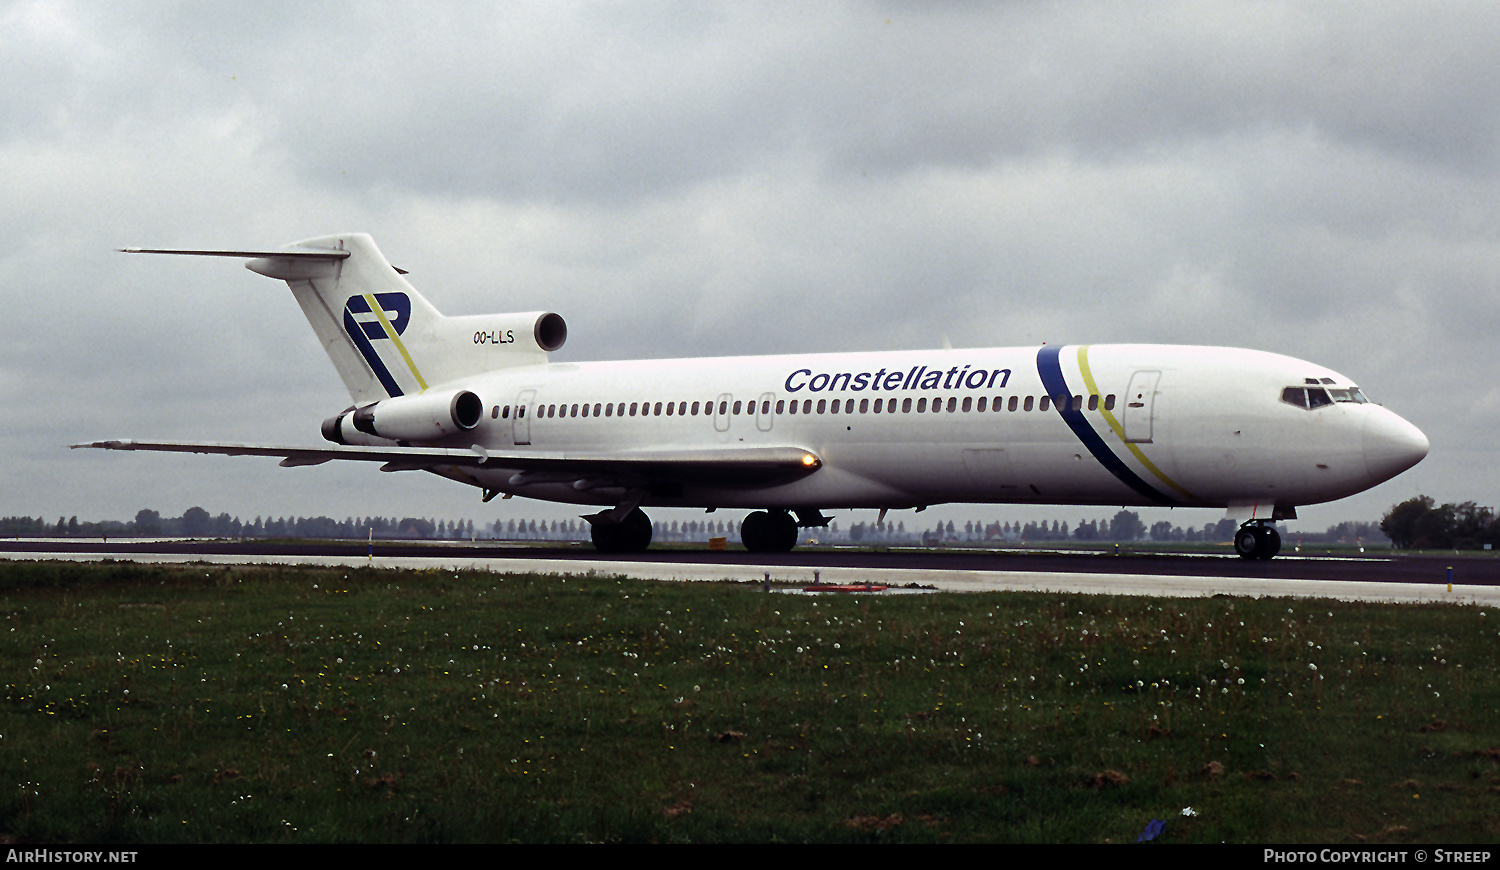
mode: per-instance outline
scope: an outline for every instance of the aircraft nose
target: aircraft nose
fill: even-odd
[[[1377,483],[1387,480],[1415,465],[1428,454],[1430,445],[1426,436],[1413,425],[1401,417],[1382,408],[1372,408],[1377,412],[1368,416],[1363,429],[1363,445],[1367,473]]]

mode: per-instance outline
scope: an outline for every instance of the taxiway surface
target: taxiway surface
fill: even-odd
[[[1049,550],[1039,548],[984,550],[965,548],[940,551],[908,549],[829,548],[770,554],[699,549],[653,549],[641,554],[602,556],[586,546],[532,546],[501,542],[429,542],[377,541],[372,548],[365,542],[266,542],[225,540],[53,539],[0,540],[0,559],[129,560],[146,562],[281,563],[418,568],[443,568],[574,575],[587,574],[669,580],[773,581],[777,583],[869,583],[959,591],[1029,590],[1077,593],[1170,596],[1230,595],[1316,597],[1374,601],[1439,602],[1500,605],[1500,558],[1465,556],[1322,555],[1286,553],[1268,562],[1244,561],[1228,554],[1180,555],[1125,548],[1120,554]]]

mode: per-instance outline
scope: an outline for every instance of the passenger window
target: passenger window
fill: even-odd
[[[775,413],[778,415],[782,415],[785,410],[785,400],[777,400]]]
[[[719,403],[718,414],[723,415],[728,414],[728,405],[727,401],[720,401]]]
[[[570,417],[577,417],[579,414],[579,405],[574,403],[571,407]]]
[[[587,403],[583,403],[581,407],[581,416],[585,417],[585,418],[589,416],[590,407]]]
[[[1029,396],[1024,399],[1023,410],[1029,412],[1033,410],[1034,401],[1034,397]]]
[[[1008,410],[1011,412],[1015,412],[1018,407],[1018,396],[1010,396],[1008,403]]]
[[[697,401],[693,401],[691,405],[690,411],[691,415],[696,416],[699,414],[700,407],[700,403]]]
[[[877,414],[882,413],[884,400],[883,398],[880,398],[875,401],[873,412]]]
[[[1074,396],[1069,407],[1069,410],[1082,410],[1083,406],[1083,400],[1081,396]]]
[[[866,398],[860,400],[860,404],[859,411],[862,415],[868,413],[869,409],[869,400]]]
[[[979,397],[976,410],[978,412],[984,412],[986,408],[987,397]],[[970,398],[965,398],[963,406],[963,410],[967,413],[970,409]]]
[[[817,402],[817,412],[820,416],[826,412],[826,406],[827,400],[821,399]]]
[[[798,413],[799,407],[799,401],[794,400],[789,403],[788,409],[788,413],[794,415]]]
[[[500,414],[500,405],[495,405],[492,410],[492,419],[498,419]]]
[[[1050,397],[1044,395],[1040,398],[1039,405],[1039,410],[1042,412],[1048,412],[1050,405]]]
[[[1109,394],[1105,397],[1104,408],[1107,411],[1112,411],[1115,406],[1115,394]]]
[[[631,402],[629,406],[629,416],[633,417],[637,415],[639,403],[635,402]]]
[[[600,416],[601,407],[600,403],[595,403],[593,407],[593,416],[596,417]],[[608,407],[607,405],[603,407]]]
[[[924,397],[918,399],[916,409],[917,413],[923,413],[926,411],[927,399]]]
[[[830,414],[837,414],[840,412],[840,408],[841,402],[838,400],[834,400],[831,404]]]
[[[812,411],[812,399],[803,400],[802,411],[803,414],[810,414]]]
[[[1099,402],[1099,394],[1091,394],[1088,403],[1088,411],[1094,411],[1098,410]]]
[[[762,405],[761,414],[770,414],[770,400],[762,400]]]
[[[732,413],[735,415],[739,415],[742,410],[743,403],[740,399],[733,402]]]
[[[902,413],[911,413],[912,401],[910,397],[903,399],[902,406]]]
[[[661,416],[663,409],[663,404],[660,402],[656,402],[654,406],[653,415],[656,416]]]

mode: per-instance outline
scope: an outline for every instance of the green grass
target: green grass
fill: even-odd
[[[1167,821],[1164,842],[1493,842],[1500,834],[1500,616],[1478,608],[1219,598],[1191,600],[1005,593],[819,597],[763,594],[754,586],[446,572],[72,563],[0,563],[0,836],[23,842],[701,842],[705,841],[938,842],[1133,842],[1153,817]]]

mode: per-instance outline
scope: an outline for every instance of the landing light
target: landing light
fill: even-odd
[[[819,459],[812,454],[808,453],[802,457],[802,464],[806,467],[812,468],[817,467],[820,463]]]

